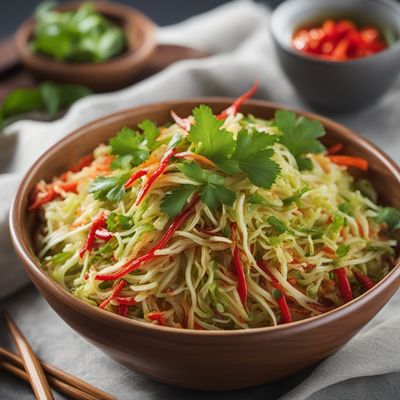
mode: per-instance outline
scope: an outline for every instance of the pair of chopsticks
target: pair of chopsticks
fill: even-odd
[[[54,400],[50,386],[56,390],[72,399],[81,400],[115,400],[113,397],[81,380],[73,376],[39,360],[26,339],[18,328],[9,314],[5,313],[4,318],[19,353],[20,357],[3,348],[0,347],[0,368],[7,371],[21,379],[31,384],[34,393],[37,400]]]

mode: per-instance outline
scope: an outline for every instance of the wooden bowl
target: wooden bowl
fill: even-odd
[[[29,194],[38,180],[49,179],[67,170],[81,158],[125,126],[134,126],[147,117],[162,124],[170,120],[170,110],[174,109],[179,115],[188,115],[195,106],[201,103],[210,105],[216,114],[226,108],[233,100],[224,98],[202,98],[147,105],[113,114],[93,122],[75,131],[50,149],[35,163],[23,179],[15,198],[10,215],[11,234],[15,248],[33,282],[54,310],[75,330],[117,361],[134,370],[166,383],[186,388],[214,390],[243,388],[279,379],[295,373],[326,358],[356,334],[388,301],[400,286],[400,263],[382,280],[375,287],[349,303],[323,315],[281,326],[231,331],[208,331],[188,330],[164,327],[127,319],[90,305],[73,296],[50,278],[42,269],[34,251],[34,235],[37,223],[35,214],[27,211]],[[344,143],[346,154],[367,158],[371,167],[368,175],[380,194],[380,202],[400,208],[400,168],[386,155],[366,140],[344,127],[327,119],[310,113],[298,113],[321,121],[327,129],[325,144]],[[258,117],[271,118],[281,106],[263,101],[250,101],[241,107],[244,113],[251,113]]]
[[[115,3],[107,2],[95,2],[94,7],[101,13],[121,26],[125,33],[127,45],[126,51],[120,55],[104,62],[94,63],[75,63],[58,61],[46,56],[34,53],[29,46],[29,42],[33,35],[35,21],[32,16],[22,24],[16,34],[16,46],[23,65],[39,80],[51,80],[59,82],[82,84],[87,86],[96,91],[106,91],[118,89],[131,83],[148,62],[155,48],[154,28],[152,22],[140,12],[130,7]],[[78,8],[81,2],[73,2],[56,8],[61,11],[73,10]]]

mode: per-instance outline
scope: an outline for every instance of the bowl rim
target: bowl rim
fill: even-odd
[[[371,289],[349,302],[325,313],[302,320],[280,325],[236,330],[200,330],[177,328],[152,324],[144,321],[127,318],[98,308],[78,298],[53,280],[41,267],[40,263],[30,255],[22,234],[20,226],[26,210],[22,205],[24,197],[28,190],[29,182],[50,155],[59,151],[65,143],[75,140],[87,131],[91,131],[121,118],[125,115],[150,113],[158,109],[167,107],[171,109],[186,104],[209,104],[213,106],[228,106],[236,99],[225,97],[195,97],[148,104],[122,110],[92,121],[76,129],[57,142],[43,153],[23,176],[13,200],[9,215],[9,222],[11,237],[16,252],[29,274],[35,276],[47,290],[65,306],[74,308],[76,312],[80,311],[106,323],[111,322],[128,327],[146,330],[150,332],[164,332],[165,334],[184,335],[199,337],[240,336],[250,334],[271,334],[285,332],[292,329],[305,330],[331,322],[336,319],[350,314],[369,300],[385,291],[388,286],[395,285],[400,286],[400,258],[398,257],[395,265],[389,273]],[[338,131],[345,137],[358,141],[366,151],[379,158],[394,177],[400,182],[400,167],[389,156],[368,140],[346,127],[327,118],[308,111],[304,111],[281,104],[262,100],[249,100],[245,105],[260,107],[273,110],[282,109],[293,111],[299,115],[318,120],[328,129]]]
[[[83,70],[93,70],[108,69],[127,62],[138,64],[145,60],[155,50],[155,25],[145,14],[133,7],[119,3],[110,1],[94,3],[95,9],[104,15],[118,18],[127,23],[131,19],[136,19],[136,29],[142,33],[142,41],[136,49],[128,48],[121,53],[107,60],[99,62],[76,62],[57,60],[49,56],[39,54],[32,51],[29,46],[29,41],[35,26],[35,17],[33,14],[22,22],[18,28],[15,35],[15,40],[16,46],[22,58],[29,59],[31,62],[44,69],[62,69],[68,74],[81,72]],[[74,10],[83,4],[81,1],[71,1],[57,6],[56,10],[63,11]],[[128,37],[125,29],[123,29],[126,38]]]
[[[338,65],[342,66],[351,65],[356,65],[372,60],[379,59],[387,55],[397,52],[400,47],[400,37],[395,43],[380,51],[371,55],[347,60],[328,60],[317,56],[313,56],[295,49],[288,43],[277,33],[275,20],[279,17],[279,13],[284,12],[287,7],[289,9],[294,4],[305,0],[286,0],[276,7],[271,14],[269,30],[275,42],[285,51],[304,60],[327,65]],[[388,0],[367,0],[374,3],[380,7],[390,7],[395,10],[400,16],[400,5],[396,2]],[[336,5],[335,0],[330,0],[329,5],[327,0],[325,6],[331,8]]]

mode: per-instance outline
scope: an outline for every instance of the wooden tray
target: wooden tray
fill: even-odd
[[[13,38],[0,42],[0,102],[2,102],[6,95],[13,90],[19,88],[33,87],[38,83],[20,63],[18,55],[14,43]],[[177,61],[188,59],[197,59],[207,57],[206,52],[192,48],[176,45],[158,45],[155,50],[148,64],[139,77],[132,81],[132,83],[139,81],[160,71]]]

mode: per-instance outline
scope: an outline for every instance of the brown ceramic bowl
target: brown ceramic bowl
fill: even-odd
[[[400,282],[400,268],[399,264],[380,282],[372,289],[349,303],[323,315],[285,325],[247,330],[227,331],[203,331],[179,329],[152,325],[144,322],[130,320],[87,304],[72,295],[48,277],[41,267],[34,250],[34,235],[37,222],[35,214],[27,212],[28,197],[36,182],[41,179],[48,179],[63,172],[124,126],[134,126],[147,117],[162,124],[170,120],[170,110],[174,109],[179,115],[188,115],[194,107],[200,103],[209,104],[217,114],[231,103],[231,99],[204,98],[147,105],[116,113],[93,122],[75,131],[46,152],[32,167],[23,179],[15,198],[10,215],[11,233],[16,250],[33,282],[54,310],[74,329],[114,359],[132,369],[160,381],[182,387],[208,390],[242,388],[275,380],[288,376],[324,359],[345,343],[381,309],[398,289]],[[364,157],[369,160],[371,168],[368,175],[381,195],[380,202],[400,208],[400,168],[380,150],[348,129],[329,120],[312,114],[299,113],[321,121],[327,129],[325,144],[343,143],[347,154]],[[244,113],[251,113],[258,117],[271,118],[276,110],[284,107],[263,101],[250,101],[241,108]]]
[[[51,80],[70,83],[83,84],[97,91],[105,91],[118,89],[131,83],[148,62],[155,48],[154,28],[152,22],[140,12],[130,7],[115,3],[107,2],[95,2],[94,6],[101,13],[121,26],[126,35],[127,47],[124,53],[107,61],[98,63],[81,63],[63,62],[35,53],[30,49],[29,42],[32,37],[35,21],[32,16],[21,25],[16,34],[16,45],[21,60],[25,67],[39,80]],[[75,2],[66,4],[57,8],[61,11],[74,10],[82,3]]]

